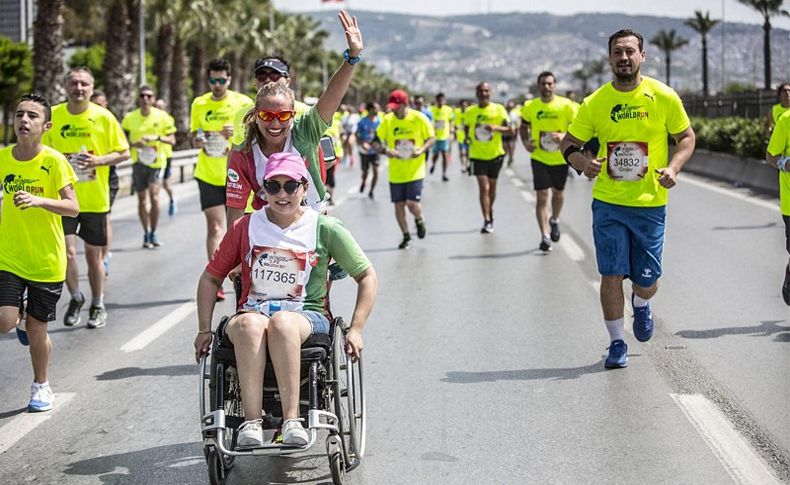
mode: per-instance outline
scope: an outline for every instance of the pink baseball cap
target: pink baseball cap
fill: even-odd
[[[278,175],[283,175],[295,180],[311,180],[305,164],[305,160],[298,154],[291,152],[278,152],[269,156],[264,172],[264,181]]]

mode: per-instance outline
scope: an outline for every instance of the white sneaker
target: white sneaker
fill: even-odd
[[[282,429],[283,443],[289,445],[294,445],[303,446],[307,444],[308,440],[308,436],[301,423],[302,419],[290,419],[284,421]]]
[[[31,397],[26,410],[31,413],[48,411],[53,409],[54,401],[54,395],[48,383],[41,384],[34,382],[31,386]]]
[[[262,419],[256,419],[254,420],[246,421],[241,424],[238,429],[237,444],[238,448],[251,448],[263,446],[263,442]]]

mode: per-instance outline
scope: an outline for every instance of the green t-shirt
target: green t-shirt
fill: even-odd
[[[470,146],[469,159],[484,161],[492,161],[505,154],[501,132],[486,130],[482,125],[509,126],[510,120],[509,114],[503,105],[496,103],[490,103],[482,109],[478,104],[468,107],[464,114],[464,124],[467,126]]]
[[[787,111],[779,117],[770,139],[767,151],[770,155],[790,156],[790,111]],[[790,216],[790,172],[782,171],[779,174],[781,213],[786,216]]]
[[[592,190],[593,198],[612,204],[635,207],[657,207],[666,205],[668,198],[668,190],[659,184],[659,176],[654,170],[668,166],[668,135],[680,134],[691,125],[677,92],[664,84],[649,77],[643,77],[639,86],[628,92],[620,92],[613,87],[610,81],[585,99],[567,132],[584,142],[596,135],[601,143],[597,156],[606,158]]]
[[[76,182],[77,178],[71,166],[63,155],[50,147],[46,147],[30,161],[17,161],[12,154],[13,145],[0,150],[0,178],[3,182],[2,215],[0,219],[0,270],[9,272],[29,281],[47,283],[64,282],[67,264],[65,240],[61,216],[42,208],[21,209],[13,205],[13,195],[20,189],[36,196],[51,199],[60,199],[60,189]]]
[[[150,135],[161,137],[170,135],[176,132],[173,118],[162,110],[152,107],[148,116],[143,116],[141,110],[137,109],[124,116],[121,127],[128,133],[130,143],[135,143],[142,140],[143,136]],[[159,141],[148,142],[146,149],[142,150],[131,148],[131,158],[134,163],[141,163],[152,168],[163,168],[166,164],[168,153],[166,147],[170,147],[172,154],[172,145]]]
[[[389,113],[384,116],[377,130],[378,137],[387,147],[400,153],[408,154],[425,145],[426,141],[435,136],[433,127],[427,117],[419,111],[412,109],[408,109],[403,119],[399,119],[394,113]],[[426,153],[417,157],[408,159],[394,158],[389,159],[389,183],[406,183],[425,178],[425,167]]]
[[[576,111],[575,104],[570,99],[556,95],[550,102],[546,103],[540,98],[526,101],[521,110],[522,122],[530,124],[532,140],[536,148],[531,155],[533,160],[551,166],[562,165],[566,163],[562,154],[559,149],[560,142],[555,140],[552,135],[557,133],[564,135],[574,118]]]
[[[114,152],[122,152],[129,149],[129,145],[121,127],[114,115],[108,110],[93,103],[82,113],[73,115],[68,111],[66,102],[52,107],[52,128],[44,133],[42,140],[44,144],[51,147],[65,155],[72,165],[78,178],[75,189],[81,212],[88,213],[105,213],[110,210],[109,197],[109,166],[104,165],[84,170],[78,168],[76,158],[83,147],[90,153],[101,156]]]
[[[433,122],[437,140],[440,141],[449,139],[451,131],[451,127],[454,117],[454,111],[449,105],[443,105],[442,107],[432,106],[429,108],[433,116]]]
[[[248,109],[253,106],[253,101],[247,96],[228,89],[225,97],[220,100],[212,100],[212,92],[205,93],[194,100],[191,107],[191,116],[190,131],[194,132],[201,128],[206,138],[206,145],[199,153],[194,177],[206,183],[217,186],[225,186],[227,166],[227,153],[231,146],[231,142],[223,137],[221,132],[226,125],[233,125],[235,117],[240,110]]]
[[[249,111],[254,106],[254,105],[244,107],[237,112],[233,123],[234,127],[233,137],[231,139],[232,144],[235,146],[244,144],[247,132],[244,122],[244,118]],[[296,118],[306,113],[310,108],[310,106],[295,99],[294,104],[294,108],[296,112]]]
[[[456,130],[456,140],[460,143],[464,143],[466,139],[466,133],[464,127],[463,120],[465,112],[461,107],[456,107],[454,110],[454,122]]]

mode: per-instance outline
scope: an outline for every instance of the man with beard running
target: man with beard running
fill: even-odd
[[[604,318],[611,342],[604,366],[610,369],[627,367],[627,346],[624,340],[624,308],[623,281],[626,277],[632,279],[633,333],[638,341],[646,342],[652,337],[654,326],[650,302],[658,287],[658,280],[662,273],[662,257],[668,190],[676,185],[678,174],[694,151],[695,136],[681,101],[676,92],[661,82],[641,75],[640,68],[646,57],[641,34],[630,30],[620,30],[609,38],[609,62],[615,78],[585,99],[560,146],[566,161],[579,172],[596,181],[592,193],[592,223],[598,270],[602,277],[600,292]],[[582,145],[596,134],[601,141],[597,158],[589,158],[582,153]],[[674,138],[676,147],[671,159],[668,152],[668,135]]]

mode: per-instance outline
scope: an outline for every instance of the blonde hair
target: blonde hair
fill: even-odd
[[[258,127],[256,120],[259,107],[265,100],[271,97],[284,96],[290,101],[290,109],[294,110],[294,93],[287,85],[276,82],[271,82],[266,84],[258,90],[256,97],[255,104],[245,115],[243,119],[244,126],[246,127],[246,136],[242,151],[250,151],[256,141],[262,150],[264,144],[263,136]]]

